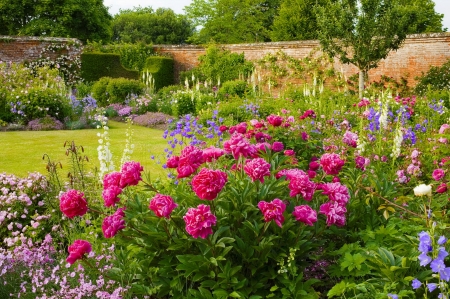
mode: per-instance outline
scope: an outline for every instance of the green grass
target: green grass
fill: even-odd
[[[22,131],[0,132],[0,144],[2,148],[2,152],[0,160],[0,173],[4,172],[22,177],[27,176],[29,172],[38,172],[47,175],[46,162],[43,158],[44,154],[48,155],[53,162],[61,162],[64,170],[69,170],[69,160],[65,153],[64,143],[74,141],[76,145],[84,147],[84,154],[90,159],[87,165],[91,170],[95,167],[99,167],[97,148],[99,146],[97,133],[103,133],[102,129],[90,129],[86,130],[37,131]],[[132,160],[140,162],[144,166],[144,171],[158,176],[163,174],[161,165],[156,164],[156,162],[150,158],[152,154],[158,159],[164,153],[164,149],[167,145],[166,141],[162,137],[162,131],[138,126],[133,126],[133,134],[132,143],[135,147],[131,157]],[[113,121],[109,121],[109,133],[111,146],[110,147],[116,168],[119,168],[120,161],[125,145],[127,124]]]

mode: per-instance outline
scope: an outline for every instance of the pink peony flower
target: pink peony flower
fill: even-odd
[[[102,198],[103,196],[105,206],[108,207],[115,206],[116,203],[120,201],[120,198],[117,196],[120,195],[122,193],[122,189],[116,186],[111,186],[108,188],[103,190],[102,194]]]
[[[442,124],[439,130],[439,134],[444,134],[446,130],[450,128],[450,125],[446,124]]]
[[[281,125],[283,121],[283,118],[280,116],[275,115],[271,114],[272,115],[267,116],[266,120],[267,118],[268,123],[275,127],[277,127]]]
[[[149,209],[153,211],[156,215],[156,216],[162,218],[160,217],[170,218],[170,215],[174,209],[178,206],[173,200],[171,196],[160,194],[159,193],[154,196],[150,202]]]
[[[305,132],[302,132],[301,135],[301,137],[303,141],[307,141],[308,140],[310,136]]]
[[[320,164],[317,161],[313,161],[309,163],[309,170],[316,171],[320,168]]]
[[[216,160],[220,157],[225,154],[225,151],[222,149],[212,146],[203,150],[203,160],[206,162],[213,162],[211,161]]]
[[[283,143],[281,142],[273,142],[272,146],[272,150],[275,152],[279,152],[283,151],[284,147]]]
[[[348,145],[354,148],[356,148],[357,145],[358,135],[350,131],[346,131],[344,134],[343,138],[343,142]]]
[[[130,162],[125,162],[122,166],[121,170],[122,176],[121,174],[120,187],[123,188],[129,186],[133,186],[138,184],[142,179],[141,176],[141,172],[143,171],[143,167],[141,166],[139,162],[129,161]]]
[[[307,225],[312,226],[317,220],[317,212],[307,205],[301,205],[295,207],[293,213],[292,213],[296,220],[302,222]]]
[[[242,156],[246,158],[254,156],[257,152],[257,150],[255,146],[251,144],[250,143],[243,135],[238,133],[234,133],[229,140],[225,141],[224,144],[224,148],[225,152],[230,153],[232,153],[233,157],[237,160],[241,156]]]
[[[284,222],[284,218],[283,214],[284,210],[285,212],[286,206],[281,199],[276,198],[271,202],[261,201],[258,203],[258,207],[261,211],[263,213],[265,222],[270,222],[268,221],[274,220],[276,224],[280,227],[282,227],[282,223]]]
[[[447,192],[448,188],[446,183],[442,183],[437,187],[436,192],[439,193],[443,193]]]
[[[290,150],[285,150],[284,153],[285,156],[295,156],[295,154],[294,150],[292,150],[288,149]]]
[[[113,215],[105,217],[102,224],[102,230],[105,237],[106,238],[111,238],[115,236],[119,230],[121,230],[125,228],[125,223],[124,219],[125,215],[123,210],[125,209],[123,208],[119,208]]]
[[[312,179],[316,177],[317,175],[317,173],[315,171],[309,170],[307,172],[309,178]]]
[[[247,174],[252,180],[253,182],[257,180],[259,180],[262,184],[264,181],[264,176],[270,176],[270,163],[266,162],[263,158],[256,158],[254,159],[245,161],[244,170]]]
[[[220,132],[224,132],[228,130],[228,127],[224,125],[221,125],[219,128]]]
[[[366,166],[370,163],[370,160],[367,158],[361,156],[357,156],[355,159],[356,168],[360,169],[364,171]]]
[[[247,123],[245,122],[241,122],[240,124],[236,125],[236,132],[240,133],[241,134],[245,134],[247,131]]]
[[[300,119],[301,120],[302,120],[309,117],[312,118],[316,118],[315,112],[312,110],[306,110],[303,115],[299,117]]]
[[[71,189],[64,193],[60,195],[60,209],[63,214],[69,218],[72,218],[76,216],[82,216],[86,213],[88,209],[86,200],[83,193],[77,190]]]
[[[286,180],[290,180],[294,177],[298,176],[307,175],[303,170],[297,169],[283,169],[277,173],[276,178],[278,179],[282,176],[286,176]]]
[[[65,260],[69,263],[72,264],[76,261],[82,258],[84,254],[88,253],[92,251],[92,247],[90,243],[88,241],[82,240],[75,240],[73,244],[68,247],[69,257]]]
[[[328,196],[328,198],[332,201],[337,202],[342,205],[344,206],[348,203],[350,196],[347,187],[338,182],[334,182],[336,183],[329,183],[321,184],[319,189],[323,190],[323,194]]]
[[[214,170],[203,168],[197,175],[193,177],[192,182],[192,189],[200,199],[207,200],[212,200],[216,198],[223,188],[227,181],[227,174],[224,172],[218,170]]]
[[[122,175],[122,173],[120,172],[110,172],[112,173],[105,174],[103,181],[103,188],[106,189],[112,186],[120,187],[120,182]]]
[[[368,99],[364,98],[360,99],[362,100],[356,105],[359,107],[364,107],[369,105],[370,103],[370,101]]]
[[[186,146],[181,152],[177,169],[178,174],[177,178],[184,178],[189,176],[194,173],[203,162],[203,151],[194,146]]]
[[[259,143],[263,143],[267,142],[267,141],[272,139],[273,138],[269,135],[262,132],[257,132],[255,135],[255,140]]]
[[[167,160],[166,165],[169,168],[177,168],[179,163],[179,156],[172,156]]]
[[[267,149],[271,149],[271,145],[269,143],[265,142],[261,143],[257,143],[255,146],[255,147],[257,150],[265,153]]]
[[[320,164],[327,175],[338,175],[343,166],[345,162],[341,160],[338,154],[330,153],[325,153],[320,159]]]
[[[432,174],[432,176],[435,181],[439,181],[445,176],[445,172],[444,170],[439,168],[440,169],[435,169]]]
[[[206,205],[201,204],[196,208],[189,208],[188,211],[183,218],[186,224],[186,230],[192,237],[197,238],[199,237],[205,239],[209,235],[213,233],[211,226],[215,225],[217,220],[215,215],[210,212],[210,207]]]
[[[345,213],[347,212],[346,208],[342,206],[337,202],[328,202],[326,203],[321,205],[320,208],[320,213],[325,215],[327,218],[326,222],[328,226],[335,224],[340,227],[345,225],[346,218],[345,217]]]
[[[312,200],[316,187],[316,184],[310,180],[308,174],[303,174],[305,175],[298,175],[294,176],[290,179],[288,187],[290,190],[290,196],[293,197],[299,194],[306,200],[308,201]]]

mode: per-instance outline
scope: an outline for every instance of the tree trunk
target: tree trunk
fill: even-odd
[[[363,95],[364,85],[365,71],[360,69],[359,72],[359,99],[362,99]]]

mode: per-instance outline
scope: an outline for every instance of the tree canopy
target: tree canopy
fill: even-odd
[[[112,18],[107,9],[103,4],[103,0],[48,0],[44,1],[24,0],[18,1],[4,0],[0,0],[0,34],[7,35],[43,36],[62,37],[72,37],[77,38],[83,41],[90,40],[109,40],[111,36],[110,22]]]
[[[150,7],[135,7],[134,9],[126,10],[120,10],[120,13],[115,16],[112,22],[113,37],[113,41],[131,43],[142,42],[147,44],[151,43],[160,44],[178,44],[185,43],[188,38],[194,33],[194,27],[186,16],[175,14],[173,10],[166,8],[159,8],[155,11]]]

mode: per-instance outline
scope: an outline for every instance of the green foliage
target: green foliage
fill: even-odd
[[[155,56],[151,57],[147,57],[145,68],[142,75],[148,77],[147,73],[150,73],[155,82],[154,85],[156,91],[166,86],[173,85],[174,81],[174,65],[173,67],[174,62],[172,58],[166,57]]]
[[[84,80],[88,82],[98,81],[102,77],[111,77],[116,78],[120,77],[134,79],[139,79],[139,72],[127,69],[123,67],[120,61],[120,57],[118,54],[106,53],[83,53],[81,56],[81,75]]]
[[[234,80],[239,78],[242,76],[246,77],[253,71],[253,64],[245,59],[243,54],[232,53],[228,50],[224,50],[215,45],[210,45],[206,50],[206,54],[199,57],[199,65],[190,72],[181,74],[181,82],[192,79],[192,73],[195,79],[202,81],[200,82],[211,81],[211,85],[221,84],[218,82],[224,82]]]
[[[145,86],[143,83],[138,80],[135,80],[123,78],[117,78],[103,77],[98,81],[93,84],[92,89],[92,93],[93,97],[97,100],[99,106],[104,107],[110,104],[115,103],[125,103],[125,101],[128,96],[135,95],[139,96],[143,94]]]
[[[435,33],[443,31],[443,25],[442,23],[444,15],[440,14],[435,11],[435,2],[431,0],[396,0],[397,4],[400,6],[400,10],[402,14],[408,19],[408,27],[407,34],[428,33]]]
[[[21,1],[8,1],[4,0],[0,2],[0,34],[5,35],[45,36],[60,37],[72,37],[77,38],[85,42],[88,40],[107,41],[111,38],[110,20],[113,18],[109,15],[107,7],[104,6],[103,1],[95,0],[58,0],[40,1],[38,2],[29,0]]]
[[[441,67],[435,66],[431,66],[429,70],[425,73],[422,73],[422,76],[416,78],[418,84],[415,86],[415,90],[418,94],[423,95],[429,90],[434,91],[442,91],[440,92],[450,91],[450,60],[447,60]]]
[[[240,97],[244,97],[245,93],[248,92],[247,82],[245,81],[239,80],[236,80],[232,81],[226,81],[219,89],[218,94],[217,92],[218,97],[223,98],[233,97],[235,96]]]
[[[174,13],[173,10],[166,8],[159,8],[155,11],[150,7],[136,7],[132,9],[120,10],[119,14],[115,15],[112,23],[113,37],[113,41],[117,42],[124,43],[166,44],[184,44],[194,31],[194,27],[184,15]]]

